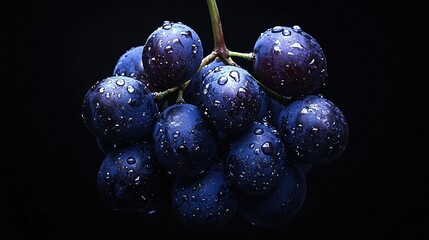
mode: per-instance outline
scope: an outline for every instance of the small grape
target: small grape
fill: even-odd
[[[279,174],[283,170],[285,163],[285,149],[277,130],[267,125],[255,121],[247,130],[238,134],[234,135],[230,141],[226,163],[226,168],[229,176],[233,184],[241,191],[247,194],[254,195],[262,195],[272,190],[277,184],[279,180]]]
[[[307,185],[306,176],[303,170],[298,166],[292,164],[288,164],[281,173],[279,182],[273,190],[263,195],[257,196],[250,196],[242,193],[238,194],[239,212],[250,224],[261,227],[275,227],[285,223],[292,219],[299,212],[303,205],[306,197]]]
[[[256,119],[260,110],[261,102],[261,95],[260,90],[255,78],[247,71],[241,67],[230,65],[217,67],[203,78],[201,90],[201,100],[204,110],[212,124],[219,130],[228,133],[237,133],[243,131],[249,127]]]
[[[142,62],[142,53],[144,45],[139,46],[130,48],[124,53],[120,57],[116,63],[113,72],[113,76],[126,76],[134,78],[141,81],[148,87],[151,92],[155,92],[159,90],[150,84],[146,75]]]
[[[107,205],[115,210],[122,211],[142,212],[150,214],[157,210],[164,202],[167,196],[168,191],[165,190],[167,186],[167,179],[164,171],[156,160],[153,151],[152,145],[143,142],[115,148],[110,151],[105,157],[99,169],[97,185],[100,195]]]
[[[327,74],[327,61],[324,53],[321,47],[314,37],[305,32],[299,27],[276,26],[267,30],[261,34],[255,43],[253,50],[255,57],[253,64],[253,69],[259,81],[272,90],[285,97],[293,98],[302,97],[306,95],[312,94],[320,88],[326,82]]]
[[[82,109],[82,117],[87,128],[97,137],[101,140],[112,143],[124,144],[138,141],[149,137],[158,113],[158,108],[151,93],[143,83],[133,78],[125,76],[112,76],[97,82],[88,90],[84,98]]]
[[[208,121],[207,117],[203,114],[199,108],[191,104],[174,104],[165,109],[160,115],[154,126],[152,138],[157,159],[173,173],[179,176],[191,176],[200,174],[208,168],[214,161],[217,148],[215,137],[215,131],[213,127]]]
[[[297,159],[311,163],[320,164],[325,164],[331,162],[339,157],[345,149],[348,141],[349,131],[346,119],[341,110],[331,101],[320,95],[309,95],[302,99],[294,101],[283,108],[279,115],[278,123],[279,127],[279,132],[288,152]]]
[[[173,203],[173,208],[181,222],[191,229],[202,230],[215,230],[221,228],[233,219],[237,211],[237,194],[229,180],[222,165],[215,163],[205,173],[192,177],[179,177],[174,184],[172,193]]]
[[[196,73],[200,65],[203,58],[203,47],[200,39],[196,32],[190,27],[180,22],[176,22],[165,21],[163,24],[150,34],[145,43],[142,54],[142,62],[148,78],[149,83],[157,89],[163,90],[178,86],[191,79]]]

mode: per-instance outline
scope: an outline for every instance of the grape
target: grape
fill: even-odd
[[[203,47],[199,37],[195,31],[190,27],[180,22],[176,22],[165,21],[162,25],[150,34],[145,43],[142,54],[142,62],[147,75],[149,83],[158,89],[166,89],[178,86],[193,77],[196,73],[199,67],[203,57]]]
[[[272,117],[270,112],[271,104],[271,98],[269,94],[262,88],[260,88],[260,95],[261,100],[260,109],[255,121],[262,122],[270,122]]]
[[[142,142],[112,149],[105,157],[100,167],[98,175],[98,187],[100,195],[108,206],[119,211],[126,211],[141,212],[150,214],[157,210],[164,202],[166,198],[166,194],[165,187],[167,186],[167,178],[163,170],[155,158],[152,146],[148,143]]]
[[[189,84],[186,88],[182,96],[186,99],[187,103],[190,103],[202,108],[201,97],[201,84],[204,77],[215,68],[218,66],[222,66],[226,64],[218,58],[215,59],[215,60],[204,66],[201,70],[197,72],[197,74],[193,76]]]
[[[230,141],[226,165],[227,171],[232,182],[238,189],[247,194],[254,195],[261,195],[266,193],[273,189],[277,184],[279,180],[279,173],[283,170],[285,163],[285,149],[277,130],[267,125],[255,121],[247,130],[236,135]]]
[[[172,193],[173,203],[173,208],[181,222],[192,229],[203,230],[213,230],[218,229],[228,223],[235,215],[237,211],[237,195],[236,191],[232,186],[228,178],[222,165],[215,163],[204,173],[193,177],[179,177],[174,184]]]
[[[113,71],[113,75],[126,76],[134,78],[144,83],[149,89],[152,93],[159,90],[150,84],[146,75],[142,62],[142,53],[144,45],[139,46],[130,48],[123,54],[120,57],[116,63]]]
[[[241,193],[238,195],[239,209],[240,214],[251,224],[261,227],[273,227],[278,226],[292,219],[297,214],[304,204],[307,188],[307,183],[304,171],[298,166],[288,163],[281,173],[279,182],[273,190],[263,195],[257,196],[251,196]]]
[[[151,93],[143,83],[133,78],[124,76],[112,76],[97,82],[88,90],[84,98],[82,109],[82,116],[85,124],[90,131],[101,140],[112,143],[129,143],[141,140],[149,137],[151,133],[153,125],[158,114],[158,108]]]
[[[261,100],[261,96],[259,86],[253,76],[246,70],[237,66],[228,65],[226,66],[218,66],[203,79],[201,91],[201,99],[204,110],[211,122],[217,129],[226,133],[237,133],[242,131],[249,127],[256,119],[260,110]]]
[[[253,51],[255,55],[255,60],[253,63],[253,67],[255,74],[259,81],[272,90],[285,97],[302,97],[313,93],[319,89],[325,82],[327,77],[327,60],[321,47],[314,37],[305,32],[298,26],[291,27],[283,26],[277,26],[264,31],[256,41]]]
[[[174,104],[165,109],[159,116],[153,129],[153,141],[155,152],[157,159],[173,173],[179,176],[193,176],[201,173],[209,167],[214,162],[216,151],[215,129],[210,125],[206,117],[199,108],[191,104]]]
[[[309,95],[302,99],[294,101],[285,107],[280,113],[278,121],[279,129],[280,134],[288,152],[297,159],[316,164],[326,164],[338,158],[344,151],[348,141],[348,137],[349,133],[347,121],[341,110],[331,101],[320,95]]]

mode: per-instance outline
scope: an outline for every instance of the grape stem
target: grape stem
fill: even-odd
[[[214,44],[214,52],[216,52],[217,57],[219,57],[225,64],[230,65],[237,65],[232,59],[229,54],[230,54],[228,49],[227,49],[225,41],[219,12],[217,5],[216,0],[207,0],[207,4],[210,16],[213,34]]]

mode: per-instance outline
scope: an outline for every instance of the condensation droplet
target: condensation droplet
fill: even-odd
[[[303,31],[302,30],[300,26],[298,25],[294,25],[293,28],[294,31],[299,33]]]
[[[173,134],[173,137],[176,138],[180,136],[180,132],[179,131],[175,131]]]
[[[290,46],[290,47],[294,48],[303,49],[303,46],[299,43],[295,43]]]
[[[261,128],[257,128],[254,130],[254,134],[259,135],[263,134],[264,132],[265,131]]]
[[[272,155],[274,151],[273,144],[270,142],[266,142],[262,144],[261,149],[264,154],[268,155]]]
[[[127,163],[130,164],[135,164],[136,162],[135,158],[134,157],[130,157],[127,159]]]
[[[168,54],[172,54],[174,52],[174,48],[173,50],[172,46],[169,45],[165,47],[164,51]]]
[[[246,89],[245,89],[241,87],[238,89],[237,96],[238,98],[242,99],[246,98],[246,91],[247,93]]]
[[[239,72],[235,71],[231,71],[229,75],[230,76],[237,82],[241,81],[240,80]]]
[[[117,80],[116,83],[118,86],[123,86],[125,83],[125,81],[121,78]]]
[[[219,85],[224,85],[228,82],[228,78],[225,76],[221,76],[217,81]]]
[[[284,36],[290,36],[291,34],[290,30],[286,29],[284,29],[282,33]]]
[[[277,33],[283,31],[283,27],[280,26],[276,26],[272,28],[271,32],[273,33]]]
[[[128,85],[127,87],[127,91],[130,93],[133,93],[135,90],[133,86],[132,85]]]

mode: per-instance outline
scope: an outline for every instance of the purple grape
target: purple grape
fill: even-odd
[[[258,80],[267,87],[285,97],[290,98],[302,97],[314,93],[326,82],[327,74],[327,63],[326,58],[322,49],[318,42],[310,35],[297,26],[291,27],[281,26],[277,26],[264,31],[254,45],[253,52],[255,56],[255,60],[253,63],[253,69]]]

